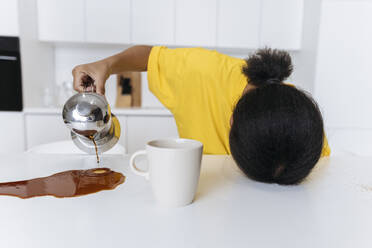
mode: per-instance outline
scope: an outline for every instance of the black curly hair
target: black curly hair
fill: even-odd
[[[242,171],[249,177],[257,181],[287,185],[300,183],[310,172],[320,158],[324,136],[322,116],[316,103],[309,94],[294,87],[284,84],[283,81],[292,73],[293,68],[290,56],[287,52],[268,48],[257,51],[247,59],[242,71],[247,77],[248,83],[256,86],[241,97],[236,106],[233,113],[233,121],[230,133],[230,148],[233,157]]]

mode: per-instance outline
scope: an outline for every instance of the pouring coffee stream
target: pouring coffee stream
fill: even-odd
[[[89,137],[92,141],[95,147],[96,156],[97,160],[97,164],[99,164],[100,160],[99,158],[97,145],[95,141],[93,136],[89,136]]]

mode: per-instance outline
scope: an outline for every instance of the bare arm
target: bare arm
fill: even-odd
[[[96,62],[76,66],[72,72],[74,80],[74,89],[80,92],[84,91],[84,89],[91,90],[90,87],[94,87],[99,94],[105,94],[105,85],[106,81],[110,75],[115,74],[122,72],[129,71],[146,71],[147,69],[148,60],[152,47],[150,46],[133,46],[124,51],[120,53]],[[94,86],[85,87],[88,84],[94,80]]]

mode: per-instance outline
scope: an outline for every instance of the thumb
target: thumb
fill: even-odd
[[[82,73],[73,73],[73,84],[74,90],[79,91],[77,92],[82,92],[84,91],[83,82],[84,74]]]

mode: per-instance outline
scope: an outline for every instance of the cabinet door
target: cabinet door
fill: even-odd
[[[147,142],[151,140],[159,138],[174,137],[178,137],[177,128],[173,117],[157,117],[153,116],[149,117],[135,116],[131,116],[133,117],[128,117],[127,122],[128,131],[127,135],[128,139],[128,152],[131,153],[141,149],[144,149]]]
[[[49,41],[84,41],[85,37],[85,0],[38,0],[38,17],[39,39]]]
[[[24,151],[25,146],[24,143],[24,126],[23,113],[17,112],[0,112],[0,121],[1,125],[0,132],[0,153],[9,153],[13,152],[16,153]]]
[[[174,0],[133,0],[132,3],[132,43],[153,44],[174,44]]]
[[[217,7],[216,0],[189,0],[187,1],[183,0],[176,0],[176,44],[179,45],[204,46],[216,46],[216,19]]]
[[[260,37],[261,41],[261,46],[269,46],[275,48],[294,50],[297,50],[301,48],[301,44],[303,20],[303,0],[262,0],[262,6],[261,33]]]
[[[218,4],[217,29],[217,45],[221,47],[249,48],[253,49],[259,47],[259,33],[261,4],[261,0],[219,0]]]
[[[71,139],[70,135],[70,131],[68,129],[65,125],[60,114],[58,115],[26,115],[25,117],[26,135],[26,139],[27,149],[31,148],[34,146],[47,143],[52,142],[63,140],[67,140]]]
[[[127,142],[127,136],[128,132],[127,123],[127,117],[125,116],[120,115],[116,115],[120,123],[121,133],[121,135],[118,142],[120,144],[125,148],[126,152],[127,153],[128,153]]]
[[[87,0],[86,3],[86,35],[87,41],[93,42],[114,43],[130,43],[130,0]]]
[[[18,19],[18,0],[1,0],[0,3],[0,8],[1,12],[0,19],[0,36],[18,36],[19,34]]]

